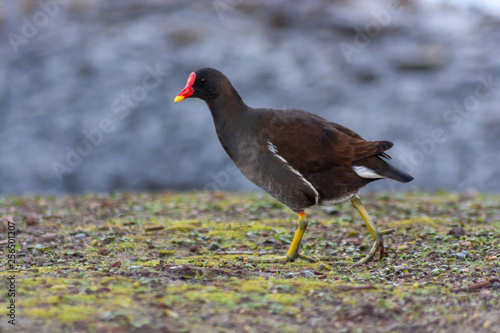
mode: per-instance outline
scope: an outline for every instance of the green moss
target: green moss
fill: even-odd
[[[270,294],[266,295],[266,298],[274,302],[279,303],[283,305],[291,305],[295,303],[300,302],[305,297],[302,295],[298,294],[278,293],[273,293],[275,294]]]
[[[242,280],[244,281],[239,280],[230,282],[233,287],[237,290],[243,293],[263,293],[268,292],[268,291],[270,287],[270,282],[269,282],[263,278],[257,278],[259,279]]]
[[[334,322],[342,330],[369,329],[363,323],[376,321],[379,328],[415,326],[429,331],[460,330],[476,331],[498,326],[499,292],[487,287],[473,293],[456,291],[497,275],[498,259],[486,259],[500,256],[500,196],[482,194],[468,199],[456,193],[382,193],[363,197],[369,213],[376,217],[379,229],[395,228],[396,232],[385,240],[389,258],[359,267],[342,266],[335,262],[346,257],[356,260],[367,252],[373,241],[350,204],[338,205],[336,214],[330,215],[320,207],[308,210],[309,225],[301,247],[303,253],[321,258],[334,270],[318,272],[319,263],[311,263],[300,260],[289,264],[251,263],[240,260],[265,250],[271,255],[285,254],[297,224],[295,214],[265,195],[251,194],[193,192],[189,193],[116,193],[110,196],[92,194],[74,197],[0,197],[0,215],[14,208],[14,219],[19,222],[26,216],[41,216],[36,227],[22,224],[24,241],[28,244],[29,254],[18,259],[19,271],[16,276],[20,316],[30,331],[43,330],[41,324],[58,331],[127,331],[132,327],[144,330],[201,331],[330,331]],[[207,245],[213,242],[226,251],[238,251],[231,255],[221,255],[216,251],[207,251]],[[43,242],[38,232],[58,234],[57,242]],[[461,225],[464,232],[457,237],[448,233],[450,229]],[[75,231],[84,231],[91,235],[83,240],[74,239]],[[453,254],[463,250],[469,251],[466,260],[458,260]],[[316,278],[300,277],[306,269],[317,273]],[[147,232],[143,228],[159,225],[165,229]],[[355,323],[356,327],[342,327],[345,322]],[[356,289],[367,284],[377,289]],[[3,271],[0,276],[4,280],[9,275]],[[372,317],[369,306],[375,306]],[[429,273],[436,269],[439,274]]]
[[[96,315],[99,313],[99,309],[94,306],[89,306],[79,305],[75,306],[67,305],[57,306],[48,308],[29,308],[23,310],[23,315],[34,318],[53,319],[57,318],[61,323],[70,323],[92,319]]]

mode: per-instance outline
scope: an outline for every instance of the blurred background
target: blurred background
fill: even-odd
[[[493,0],[391,0],[282,1],[208,0],[199,1],[137,0],[0,0],[0,193],[61,193],[158,190],[168,189],[253,190],[257,189],[236,170],[218,142],[208,108],[200,99],[173,104],[173,99],[184,86],[189,73],[200,67],[214,67],[226,74],[248,105],[255,107],[292,107],[305,109],[353,129],[367,139],[392,140],[396,146],[390,150],[394,164],[412,173],[416,180],[404,186],[384,180],[368,186],[373,190],[439,189],[497,191],[500,187],[500,2]]]

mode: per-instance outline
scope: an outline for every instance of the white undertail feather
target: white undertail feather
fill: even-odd
[[[315,203],[318,204],[319,202],[319,194],[318,192],[312,184],[306,179],[303,176],[300,172],[288,164],[288,162],[283,157],[278,154],[278,150],[276,146],[274,145],[269,141],[268,142],[268,148],[274,155],[276,157],[282,161],[288,168],[290,170],[300,177],[313,191],[315,194]]]
[[[353,169],[360,177],[368,179],[378,179],[387,178],[378,174],[374,171],[364,166],[352,166]]]

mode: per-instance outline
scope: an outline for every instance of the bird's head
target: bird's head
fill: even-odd
[[[175,97],[174,102],[179,102],[190,97],[195,97],[203,100],[208,101],[217,97],[229,86],[231,86],[226,76],[219,71],[212,68],[204,68],[196,70],[189,75],[185,88]]]

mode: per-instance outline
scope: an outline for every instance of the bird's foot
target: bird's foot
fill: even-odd
[[[388,230],[377,231],[376,234],[376,238],[374,243],[368,255],[360,260],[356,262],[339,262],[337,263],[349,265],[356,266],[362,265],[372,260],[377,253],[379,253],[379,260],[382,260],[385,254],[385,249],[383,241],[383,236],[386,235],[391,234],[395,231],[392,229]]]
[[[313,263],[319,263],[319,269],[325,271],[330,271],[334,269],[331,266],[316,258],[300,254],[296,254],[294,257],[286,256],[281,256],[259,257],[254,257],[242,258],[243,262],[255,263],[259,264],[260,263],[279,263],[284,264],[295,261],[297,259],[301,259]]]
[[[255,257],[243,258],[242,260],[247,262],[256,263],[286,263],[295,261],[297,258],[300,259],[308,261],[314,263],[318,262],[318,260],[312,257],[300,254],[296,254],[295,256],[281,256],[259,257]]]

